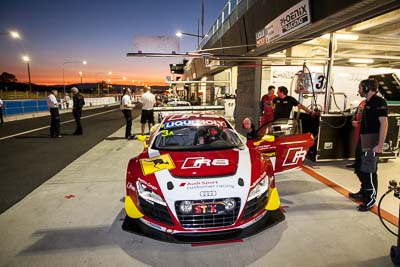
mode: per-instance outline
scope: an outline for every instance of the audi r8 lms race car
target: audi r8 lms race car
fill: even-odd
[[[176,114],[165,117],[161,124],[155,126],[146,143],[143,152],[129,161],[127,169],[125,206],[126,216],[122,229],[138,234],[167,242],[188,243],[235,240],[250,236],[285,219],[280,209],[280,201],[278,191],[275,185],[275,173],[299,167],[304,159],[305,154],[312,143],[311,135],[307,134],[290,137],[265,136],[259,139],[249,140],[238,134],[226,119],[220,116],[200,114]]]

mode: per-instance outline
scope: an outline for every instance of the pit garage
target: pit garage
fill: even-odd
[[[398,26],[399,16],[398,9],[381,16],[343,28],[346,32],[351,29],[359,33],[359,40],[336,40],[337,49],[333,49],[334,34],[327,39],[320,37],[283,50],[274,48],[275,59],[263,58],[257,71],[259,87],[258,95],[249,104],[246,97],[238,98],[239,114],[237,120],[253,115],[254,105],[262,94],[262,85],[275,84],[289,84],[293,94],[301,98],[304,104],[320,107],[322,113],[317,126],[311,127],[318,141],[314,149],[314,153],[305,161],[302,169],[277,175],[276,182],[281,201],[279,208],[285,216],[285,220],[259,233],[227,242],[208,242],[180,244],[163,242],[141,235],[134,234],[121,230],[126,216],[124,204],[126,187],[125,182],[127,162],[143,150],[143,143],[138,140],[128,142],[122,138],[124,129],[119,129],[47,181],[19,202],[1,214],[0,221],[2,245],[0,249],[1,265],[10,266],[244,266],[393,266],[389,250],[399,242],[391,232],[398,233],[399,186],[389,180],[399,182],[400,162],[398,158],[398,99],[394,96],[390,103],[392,120],[386,162],[379,165],[379,198],[384,197],[380,205],[365,213],[358,212],[354,209],[358,204],[347,197],[348,193],[358,190],[359,184],[352,170],[345,167],[353,157],[354,145],[340,144],[341,139],[351,143],[353,133],[346,122],[351,115],[350,103],[357,99],[355,88],[360,79],[373,75],[385,74],[383,78],[399,76]],[[296,95],[296,86],[291,84],[298,71],[303,69],[305,60],[310,73],[323,73],[325,77],[338,75],[326,83],[326,88],[335,88],[329,95],[326,90],[315,95],[307,91]],[[238,88],[240,96],[246,96],[245,87],[238,87],[243,84],[243,68],[249,71],[249,67],[225,67],[230,69],[231,89]],[[355,55],[374,59],[373,65],[353,66],[349,59]],[[389,37],[380,38],[382,29],[387,29]],[[133,123],[134,130],[141,127],[137,118]],[[300,114],[303,131],[307,131],[307,120],[303,122]],[[312,60],[312,55],[307,53],[314,53],[322,62]],[[215,75],[221,74],[221,69],[215,68]],[[295,59],[305,53],[306,59]]]

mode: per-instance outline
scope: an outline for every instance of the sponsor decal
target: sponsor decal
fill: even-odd
[[[150,227],[157,229],[161,231],[165,230],[163,229],[165,228],[158,225],[146,220],[141,220]]]
[[[164,129],[174,128],[178,127],[187,126],[211,126],[209,125],[215,126],[219,126],[225,128],[227,127],[227,125],[225,121],[215,120],[207,119],[209,120],[185,120],[169,121],[164,123],[163,126]]]
[[[153,185],[147,181],[143,179],[139,178],[138,177],[138,181],[143,184],[148,188],[149,188],[154,191],[158,190],[158,187],[157,187]]]
[[[146,176],[147,175],[152,174],[158,171],[166,169],[171,170],[171,169],[175,169],[175,165],[171,158],[169,154],[165,154],[156,157],[144,159],[141,159],[140,162],[143,174]]]
[[[212,197],[217,196],[217,192],[213,190],[214,191],[200,191],[200,196],[203,197]]]
[[[276,149],[276,146],[274,146],[276,145],[272,146],[269,144],[265,145],[263,145],[257,146],[258,151],[259,150],[270,149]]]
[[[297,164],[299,160],[304,161],[307,153],[307,151],[302,149],[304,148],[302,147],[296,147],[294,148],[289,148],[282,166],[288,166],[295,165]]]
[[[190,158],[186,158],[181,168],[183,169],[187,169],[200,168],[204,166],[206,167],[215,166],[228,166],[229,164],[229,160],[227,159],[207,159],[203,157],[192,157]]]
[[[129,189],[133,191],[136,191],[136,189],[130,181],[127,185],[127,189]]]
[[[205,202],[201,203],[194,203],[193,205],[194,209],[193,210],[194,214],[221,214],[225,213],[225,203],[223,202]]]
[[[283,37],[288,34],[301,28],[311,23],[310,9],[309,0],[303,0],[298,3],[287,10],[281,14],[269,23],[262,29],[256,32],[256,46],[259,47],[272,42]]]
[[[179,186],[180,187],[184,187],[188,190],[196,190],[196,189],[200,190],[209,189],[207,190],[218,189],[225,189],[229,188],[230,189],[234,189],[236,185],[232,184],[221,184],[217,181],[196,181],[194,182],[181,182]]]

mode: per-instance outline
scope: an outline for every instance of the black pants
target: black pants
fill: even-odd
[[[74,133],[77,134],[82,134],[83,132],[83,131],[80,119],[81,119],[82,113],[82,109],[78,109],[74,108],[73,110],[73,114],[76,124],[76,129]]]
[[[50,134],[51,137],[56,137],[60,135],[60,117],[58,108],[50,108],[51,119]]]
[[[131,132],[132,122],[132,115],[131,110],[125,109],[123,109],[122,112],[124,115],[126,121],[126,125],[125,138],[132,136]]]
[[[1,124],[3,124],[4,123],[3,118],[3,110],[2,109],[4,108],[0,107],[0,116]]]
[[[376,201],[376,197],[378,188],[377,178],[378,180],[377,173],[377,167],[375,172],[367,173],[361,171],[361,163],[362,159],[361,156],[363,152],[362,153],[361,145],[360,141],[359,141],[356,148],[355,163],[355,172],[361,184],[361,188],[360,190],[363,194],[365,198],[365,203],[367,206],[374,205]]]

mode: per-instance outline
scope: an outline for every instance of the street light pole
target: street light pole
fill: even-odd
[[[82,82],[82,78],[83,74],[81,70],[80,72],[78,72],[80,76],[81,89],[82,91],[82,86],[83,86]]]
[[[30,69],[29,63],[30,59],[28,56],[23,56],[22,58],[27,64],[28,77],[29,81],[29,92],[32,92],[31,82]]]
[[[63,62],[62,66],[63,76],[63,90],[64,94],[66,93],[65,84],[65,73],[64,68],[65,64],[75,64],[79,63],[85,65],[87,64],[87,61],[83,60],[85,61],[69,61]]]
[[[95,74],[96,88],[97,86],[98,96],[100,95],[100,90],[99,85],[97,81],[97,75],[100,74],[107,74],[104,72],[98,72]],[[112,75],[112,72],[110,71],[109,70],[108,75]]]

